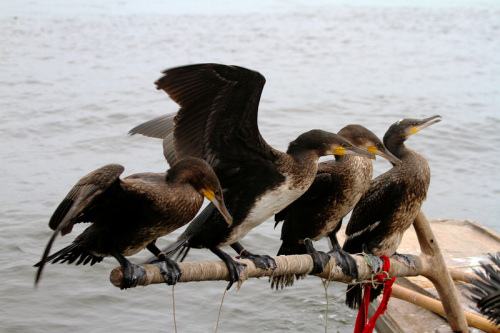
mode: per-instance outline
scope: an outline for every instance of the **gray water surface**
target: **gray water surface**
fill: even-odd
[[[429,217],[470,219],[500,231],[500,173],[500,7],[492,1],[463,1],[421,2],[412,7],[396,1],[365,1],[349,7],[347,1],[270,1],[238,3],[220,0],[210,4],[201,1],[171,2],[99,1],[0,1],[0,162],[0,244],[2,251],[0,258],[0,323],[2,332],[172,332],[171,288],[161,285],[122,292],[109,284],[108,273],[117,263],[110,258],[95,267],[48,266],[38,291],[33,289],[34,263],[38,260],[49,237],[48,218],[69,189],[83,174],[111,161],[125,165],[126,173],[166,170],[159,141],[125,135],[136,124],[177,108],[163,92],[156,91],[153,84],[164,68],[198,62],[217,62],[242,65],[262,72],[267,78],[259,114],[260,131],[269,143],[281,150],[300,133],[316,127],[335,132],[348,123],[361,123],[381,136],[390,124],[403,117],[424,117],[440,113],[444,121],[412,137],[407,144],[427,157],[432,171],[431,189],[423,209]],[[239,291],[231,290],[225,300],[219,332],[315,332],[323,330],[325,303],[323,288],[318,279],[310,278],[285,291],[271,291],[265,279],[247,281]],[[178,332],[204,332],[213,330],[225,282],[208,282],[176,286]],[[343,286],[330,287],[329,332],[351,332],[355,314],[343,307]],[[255,252],[273,254],[279,246],[279,233],[268,221],[249,234],[242,243]],[[71,235],[57,240],[55,250],[68,244],[84,226],[78,226]],[[208,251],[194,250],[189,260],[216,259]],[[388,169],[388,162],[376,161],[377,174]],[[140,261],[147,254],[141,254],[132,260]],[[162,244],[176,238],[171,234]]]

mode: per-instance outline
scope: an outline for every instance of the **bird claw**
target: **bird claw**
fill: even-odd
[[[356,262],[352,256],[348,253],[339,248],[331,250],[331,251],[327,253],[335,259],[337,267],[338,265],[341,269],[343,274],[350,276],[354,279],[358,279],[358,271]]]
[[[313,260],[313,268],[311,272],[309,274],[313,275],[322,273],[330,260],[330,256],[326,253],[322,251],[316,251],[309,253],[309,254]]]
[[[235,282],[239,282],[240,280],[241,273],[245,270],[246,266],[246,264],[232,260],[225,263],[228,269],[229,273],[229,282],[227,287],[226,290],[229,290]]]
[[[246,251],[244,251],[239,257],[239,258],[251,260],[255,265],[258,268],[266,270],[270,269],[274,271],[277,267],[276,261],[270,256],[268,255],[258,255],[250,253]]]
[[[142,266],[131,263],[130,263],[123,268],[123,277],[122,282],[120,286],[120,289],[126,289],[135,287],[138,285],[139,281],[145,277],[146,273],[145,269]]]
[[[160,261],[159,268],[160,268],[160,272],[162,275],[167,285],[175,285],[178,281],[180,279],[181,275],[182,274],[178,265],[176,262],[166,257],[164,257],[164,259]]]
[[[413,269],[417,268],[416,267],[416,263],[413,256],[402,254],[401,254],[397,252],[390,257],[404,264]]]

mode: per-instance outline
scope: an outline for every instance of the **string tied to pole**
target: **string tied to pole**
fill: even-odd
[[[386,256],[381,256],[383,263],[382,272],[376,275],[375,278],[378,282],[383,283],[384,287],[382,300],[372,317],[368,319],[368,310],[370,302],[370,296],[373,286],[372,282],[364,284],[363,289],[364,289],[362,302],[358,311],[355,324],[354,333],[373,333],[377,319],[386,311],[392,290],[392,286],[396,279],[395,276],[391,278],[389,274],[390,266],[390,259]]]

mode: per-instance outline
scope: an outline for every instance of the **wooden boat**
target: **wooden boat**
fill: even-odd
[[[467,220],[463,221],[446,219],[431,220],[431,227],[443,254],[448,268],[470,273],[479,266],[479,262],[486,259],[487,254],[500,251],[500,235],[476,223]],[[408,302],[392,297],[385,315],[378,320],[376,328],[379,333],[397,333],[452,332],[446,319],[418,306]],[[399,277],[396,284],[434,298],[438,295],[433,284],[423,276],[414,277]],[[398,251],[402,253],[410,253],[415,254],[420,253],[420,247],[416,234],[413,230],[408,230]],[[463,282],[455,281],[459,293],[459,297],[464,310],[477,312],[475,306],[466,298],[467,292]],[[372,314],[378,304],[373,303],[370,310]],[[477,328],[474,332],[481,332]],[[496,331],[500,333],[500,328]]]

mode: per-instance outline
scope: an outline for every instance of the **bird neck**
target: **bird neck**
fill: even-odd
[[[402,159],[406,156],[411,152],[405,145],[404,143],[404,139],[399,139],[397,140],[387,140],[384,144],[389,151],[398,158]]]

